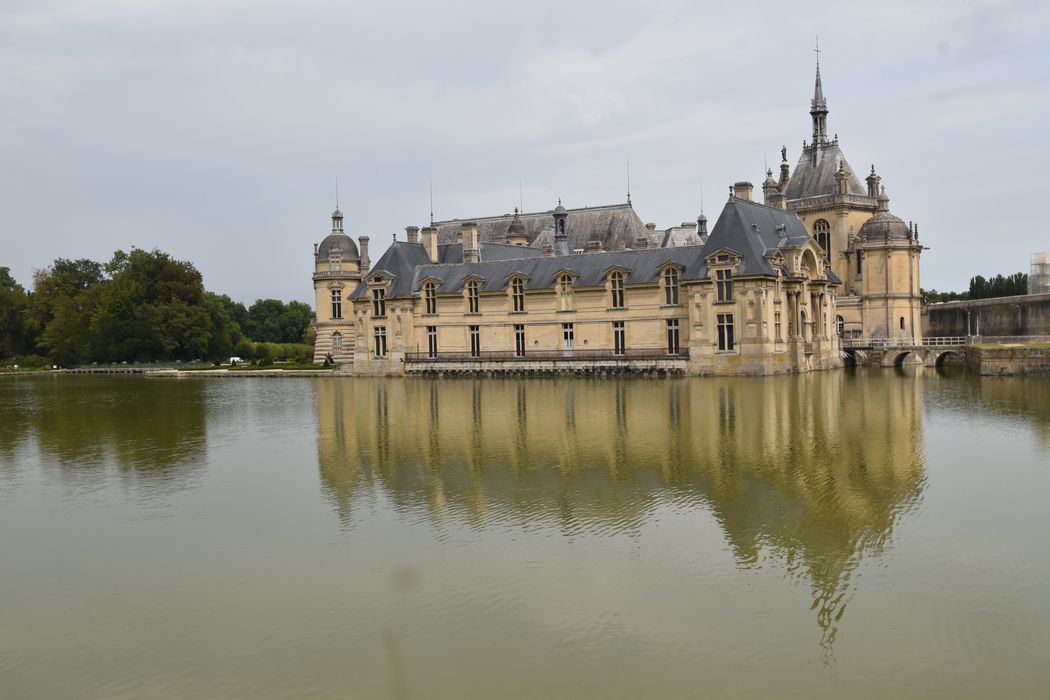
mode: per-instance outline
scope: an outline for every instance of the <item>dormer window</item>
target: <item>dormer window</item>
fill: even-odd
[[[665,305],[678,305],[680,296],[679,281],[679,274],[677,269],[673,267],[669,267],[664,270],[663,275]]]
[[[512,312],[525,312],[525,284],[523,279],[519,277],[514,277],[511,282],[510,288],[511,296]]]
[[[720,269],[716,271],[716,298],[718,302],[731,302],[733,299],[733,288],[732,271],[728,269]]]
[[[573,277],[568,273],[561,273],[557,279],[557,291],[560,301],[560,311],[572,311],[573,283]]]
[[[385,317],[386,315],[386,307],[385,300],[386,290],[382,288],[372,289],[373,315],[378,318]]]
[[[329,271],[334,272],[338,272],[342,270],[342,259],[341,255],[334,254],[329,257]]]
[[[424,282],[423,289],[423,295],[426,314],[437,314],[436,297],[436,284],[432,281]]]
[[[621,309],[625,307],[624,279],[623,273],[619,271],[615,271],[610,274],[609,279],[611,302],[611,308],[617,309]]]
[[[477,280],[469,280],[465,286],[467,309],[467,313],[474,314],[479,313],[479,285]]]

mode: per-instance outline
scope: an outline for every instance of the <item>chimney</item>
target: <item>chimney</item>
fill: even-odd
[[[635,248],[642,250],[649,248],[649,238],[644,236],[640,236],[636,239]]]
[[[549,257],[555,257],[555,250],[553,245],[549,244],[545,244],[543,247],[543,255]]]
[[[460,236],[463,247],[463,263],[475,263],[479,262],[479,249],[477,223],[473,222],[465,222],[461,225]]]
[[[370,261],[368,253],[369,236],[359,236],[360,260],[360,269],[363,274],[370,269]]]
[[[783,192],[778,191],[770,194],[766,199],[765,205],[775,208],[786,209],[786,199]]]
[[[429,259],[432,264],[436,264],[439,260],[438,243],[438,231],[436,227],[430,226],[422,228],[423,244]]]
[[[419,227],[415,226],[408,226],[405,228],[406,234],[406,239],[408,243],[413,244],[418,244],[418,239]]]
[[[601,240],[592,240],[587,243],[586,249],[586,253],[599,253],[603,251],[603,245]]]
[[[746,181],[742,181],[734,184],[733,186],[736,198],[748,201],[752,201],[752,195],[753,187],[752,183]]]

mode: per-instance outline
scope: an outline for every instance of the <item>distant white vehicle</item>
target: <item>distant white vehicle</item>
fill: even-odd
[[[234,356],[229,358],[229,364],[234,365],[239,364],[242,362],[242,358]]]

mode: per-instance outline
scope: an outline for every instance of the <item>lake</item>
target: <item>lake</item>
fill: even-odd
[[[765,378],[601,379],[153,379],[131,376],[0,376],[0,696],[14,698],[1046,698],[1050,691],[1050,381],[980,378],[919,368],[912,370],[847,370]]]

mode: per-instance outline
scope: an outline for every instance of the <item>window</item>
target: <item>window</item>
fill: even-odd
[[[860,251],[857,251],[856,256],[856,274],[858,275],[862,274],[862,255]]]
[[[341,257],[336,257],[332,256],[334,257],[329,258],[329,271],[337,272],[342,270],[342,261]]]
[[[733,314],[717,314],[718,351],[732,351],[734,348],[734,337]]]
[[[334,332],[331,338],[331,342],[332,348],[336,350],[340,350],[342,346],[342,334],[338,332]]]
[[[525,309],[525,303],[524,280],[519,277],[514,277],[511,282],[512,311],[517,312],[523,312]]]
[[[624,308],[624,278],[622,273],[618,271],[614,271],[610,276],[611,308],[620,309]]]
[[[374,344],[374,353],[376,357],[385,357],[387,353],[387,338],[385,326],[375,326],[373,330]]]
[[[567,351],[573,350],[574,344],[574,330],[573,323],[562,323],[563,337],[563,349]]]
[[[437,357],[438,349],[438,345],[437,326],[426,326],[428,346],[428,353],[429,357],[433,358]]]
[[[679,321],[676,319],[668,319],[666,322],[667,348],[669,355],[677,355],[680,351],[680,338]]]
[[[836,315],[836,332],[839,337],[844,337],[844,318],[840,315]]]
[[[830,225],[828,221],[824,219],[820,219],[815,222],[813,227],[814,237],[826,255],[830,257]]]
[[[563,311],[568,311],[572,309],[572,286],[573,280],[570,274],[566,273],[558,276],[558,292],[560,299],[560,309]]]
[[[727,269],[721,269],[716,271],[716,294],[718,302],[729,302],[733,300],[733,290],[732,271]]]
[[[481,352],[480,331],[480,327],[476,325],[469,326],[470,342],[470,353],[472,357],[479,357]]]
[[[479,312],[479,286],[477,280],[469,280],[466,285],[467,307],[467,313],[475,314]]]
[[[333,289],[331,292],[331,319],[341,319],[342,317],[341,306],[342,308],[341,299],[341,289]]]
[[[437,314],[436,299],[436,283],[429,281],[423,285],[423,294],[425,305],[425,314]]]
[[[899,322],[899,326],[901,331],[905,330],[905,319],[904,317],[900,317]]]
[[[381,288],[372,289],[373,311],[374,317],[381,318],[386,316],[385,294],[386,290]]]
[[[613,321],[614,355],[624,355],[626,350],[625,337],[625,321]]]
[[[774,318],[775,341],[781,341],[782,337],[782,332],[781,311],[774,311]]]
[[[524,324],[514,324],[515,348],[515,357],[524,357],[526,348],[525,328]]]
[[[679,305],[679,277],[677,269],[673,268],[667,268],[663,273],[664,283],[665,305]]]

